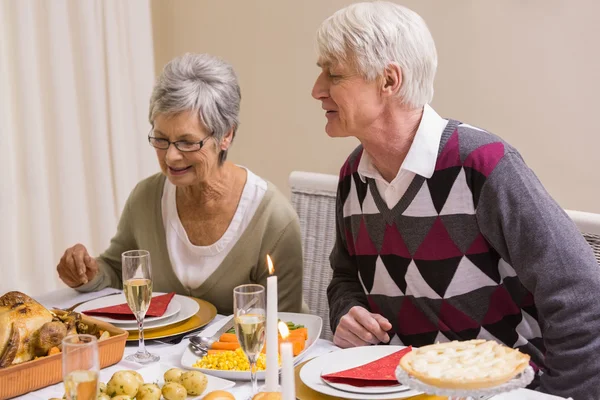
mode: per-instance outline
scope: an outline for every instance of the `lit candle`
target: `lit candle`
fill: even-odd
[[[282,377],[281,381],[282,395],[282,400],[296,400],[295,389],[295,383],[293,361],[293,354],[292,343],[287,342],[283,342],[280,347],[282,362]],[[280,321],[279,326],[279,330],[281,333],[282,339],[285,340],[289,335],[289,330],[286,324]]]
[[[266,343],[267,347],[266,352],[266,372],[265,391],[270,392],[274,392],[278,391],[279,379],[278,371],[279,367],[278,358],[278,302],[277,276],[273,275],[274,269],[272,261],[269,255],[267,255],[267,262],[270,276],[267,279],[267,300]]]

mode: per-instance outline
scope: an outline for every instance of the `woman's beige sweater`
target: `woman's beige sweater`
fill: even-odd
[[[106,251],[98,257],[99,271],[92,281],[76,289],[83,292],[95,291],[108,287],[122,288],[121,254],[127,250],[142,249],[150,251],[153,274],[153,291],[158,292],[174,292],[203,299],[215,305],[219,313],[227,315],[233,313],[233,290],[236,286],[249,283],[257,283],[266,287],[266,279],[269,275],[266,264],[267,253],[271,256],[278,279],[279,311],[300,312],[302,308],[302,246],[298,217],[288,200],[270,182],[264,196],[248,226],[221,264],[203,284],[195,288],[184,287],[175,274],[171,264],[166,244],[165,231],[162,219],[161,201],[165,179],[165,175],[157,174],[142,181],[135,187],[127,201],[119,222],[117,232]]]

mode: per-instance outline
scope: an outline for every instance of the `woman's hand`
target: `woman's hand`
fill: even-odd
[[[341,318],[334,335],[333,341],[338,347],[345,348],[370,345],[389,342],[390,338],[386,331],[390,330],[392,327],[389,321],[381,315],[371,313],[363,307],[355,306],[349,310],[349,312]]]
[[[76,244],[76,245],[66,250],[57,267],[57,271],[61,280],[70,287],[73,288],[80,286],[88,282],[94,278],[98,271],[98,265],[96,260],[88,254],[87,249],[81,244]]]

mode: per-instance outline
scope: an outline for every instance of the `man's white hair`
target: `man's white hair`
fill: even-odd
[[[383,1],[355,3],[336,12],[322,23],[317,32],[318,55],[320,63],[347,63],[355,67],[366,80],[373,80],[382,75],[390,64],[397,63],[402,71],[402,85],[399,94],[403,103],[410,107],[419,108],[430,102],[433,97],[433,84],[437,66],[437,54],[433,38],[424,20],[415,12],[401,5]]]

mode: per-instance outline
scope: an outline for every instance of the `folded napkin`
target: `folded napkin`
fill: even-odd
[[[333,373],[322,375],[322,379],[326,380],[333,383],[337,383],[346,384],[359,387],[372,386],[391,386],[400,384],[396,378],[395,371],[399,364],[401,358],[406,354],[413,350],[411,346],[379,359],[363,365],[349,369]]]
[[[118,305],[83,311],[84,314],[92,316],[100,316],[122,320],[135,320],[135,317],[127,303],[123,303]],[[152,297],[149,308],[146,313],[146,317],[160,317],[165,313],[167,308],[175,293],[171,292],[163,295]]]

